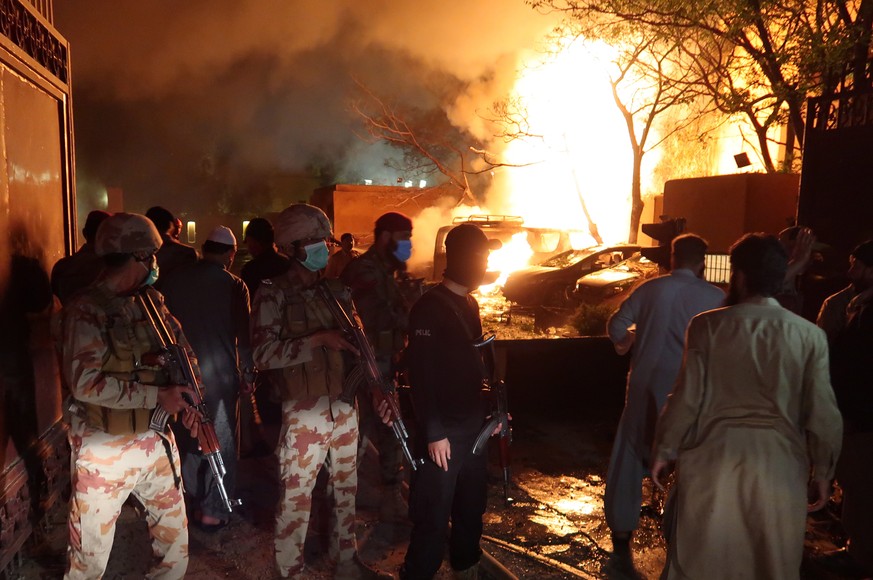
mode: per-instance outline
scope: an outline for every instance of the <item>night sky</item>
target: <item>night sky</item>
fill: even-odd
[[[368,145],[354,133],[361,129],[348,104],[356,96],[354,78],[397,101],[424,108],[442,106],[456,124],[482,137],[480,113],[511,88],[519,56],[525,51],[536,51],[555,21],[532,10],[522,0],[328,1],[324,2],[241,0],[119,2],[104,0],[55,0],[55,27],[70,41],[80,211],[99,205],[100,193],[105,185],[124,188],[127,210],[140,211],[156,203],[179,210],[237,209],[257,196],[268,176],[325,169],[327,179],[354,181],[367,177],[386,184],[396,181],[396,172],[384,166],[385,148]],[[440,105],[435,96],[452,86],[450,103]]]

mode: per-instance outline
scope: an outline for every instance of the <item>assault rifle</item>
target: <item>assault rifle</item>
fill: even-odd
[[[492,395],[494,407],[492,414],[476,438],[472,451],[474,455],[482,455],[495,429],[500,424],[499,439],[499,455],[503,478],[504,500],[507,507],[515,501],[509,494],[511,482],[511,465],[510,447],[512,440],[506,385],[502,379],[495,378],[488,383],[484,390]],[[492,335],[491,340],[485,340],[479,343],[474,343],[474,347],[490,345],[493,355]]]
[[[349,315],[328,286],[326,281],[322,280],[317,284],[316,289],[319,295],[325,303],[347,339],[355,345],[360,353],[359,366],[363,375],[363,379],[372,391],[379,394],[387,403],[392,416],[392,423],[391,427],[406,459],[412,469],[416,470],[424,461],[414,458],[409,448],[408,441],[408,432],[402,419],[399,407],[395,395],[396,390],[392,382],[384,379],[378,367],[372,347],[363,330],[355,317]],[[340,399],[349,404],[354,404],[355,394],[355,389],[344,389]],[[353,385],[356,381],[350,381],[346,382]]]
[[[141,305],[162,349],[160,356],[163,365],[169,372],[172,383],[189,385],[194,390],[194,400],[187,400],[199,414],[201,418],[198,434],[198,442],[203,453],[208,462],[221,499],[228,512],[232,512],[234,506],[239,506],[243,502],[229,497],[223,481],[226,471],[221,455],[221,451],[213,422],[206,406],[201,387],[194,374],[192,365],[187,353],[176,341],[175,336],[168,328],[146,288],[135,295]],[[150,428],[160,433],[164,431],[170,415],[159,405],[153,412],[150,423]]]

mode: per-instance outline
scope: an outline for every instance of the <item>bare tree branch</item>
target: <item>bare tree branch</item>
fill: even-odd
[[[470,176],[484,175],[498,167],[521,167],[529,164],[513,164],[504,162],[486,151],[483,145],[465,131],[453,125],[443,111],[418,111],[408,108],[402,109],[393,105],[373,91],[359,79],[354,79],[363,97],[350,103],[350,108],[362,121],[365,134],[358,134],[363,139],[372,142],[384,142],[404,152],[404,160],[417,171],[442,174],[459,192],[458,205],[468,202],[474,205],[479,203],[474,194],[470,182]]]

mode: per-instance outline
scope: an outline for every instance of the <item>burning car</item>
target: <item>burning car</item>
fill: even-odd
[[[528,267],[510,274],[503,287],[503,294],[505,298],[523,307],[554,306],[560,307],[569,306],[576,302],[575,292],[579,278],[596,273],[626,260],[639,253],[640,245],[620,244],[609,246],[596,246],[583,249],[571,249],[558,254],[542,262],[537,266]]]
[[[627,259],[611,267],[605,268],[580,277],[575,286],[574,297],[579,303],[598,304],[617,302],[619,298],[647,279],[657,276],[659,272],[659,265],[645,258],[640,252],[636,252]]]
[[[550,228],[537,228],[525,226],[523,218],[518,216],[498,215],[471,215],[466,217],[456,217],[451,224],[440,228],[436,234],[433,267],[430,273],[430,279],[436,281],[440,280],[446,265],[445,238],[451,229],[461,223],[472,223],[480,227],[489,239],[499,240],[503,245],[503,249],[493,253],[489,261],[489,272],[486,278],[486,284],[498,283],[502,285],[502,280],[497,280],[501,275],[505,277],[508,272],[517,268],[517,263],[526,264],[531,260],[535,261],[544,260],[570,248],[573,231],[567,231]]]

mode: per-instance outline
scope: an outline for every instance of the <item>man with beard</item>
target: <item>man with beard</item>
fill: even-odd
[[[277,452],[282,490],[276,520],[275,551],[281,577],[306,578],[303,549],[309,522],[313,490],[319,470],[326,465],[333,494],[334,528],[329,555],[336,563],[336,579],[384,578],[358,558],[355,531],[355,496],[357,488],[357,462],[358,427],[356,407],[341,399],[343,384],[351,363],[341,351],[358,352],[347,340],[318,289],[329,254],[326,242],[332,235],[328,217],[318,208],[305,204],[293,204],[278,216],[275,242],[292,260],[287,273],[261,282],[252,307],[252,346],[257,367],[272,374],[270,382],[282,404],[282,428]],[[326,281],[327,287],[351,316],[355,316],[348,293],[337,281]]]
[[[655,423],[681,367],[686,327],[692,317],[704,311],[722,306],[725,293],[703,279],[707,242],[696,235],[688,234],[675,238],[671,245],[671,273],[640,284],[608,321],[608,334],[619,354],[624,354],[633,347],[631,367],[628,377],[626,400],[610,458],[604,498],[605,515],[612,534],[613,551],[612,566],[618,570],[630,571],[633,567],[630,545],[631,537],[638,526],[642,499],[642,482],[652,464],[650,455]]]
[[[409,307],[401,292],[397,276],[406,270],[406,263],[411,255],[412,222],[407,216],[396,212],[388,212],[375,221],[374,243],[364,254],[350,263],[343,272],[342,280],[351,290],[351,295],[367,336],[373,347],[379,369],[386,381],[394,381],[398,361],[406,341]],[[372,441],[378,450],[382,482],[387,492],[382,495],[381,516],[385,520],[406,516],[406,507],[401,494],[402,453],[391,429],[384,425],[373,408],[372,397],[359,396],[359,407],[362,439]]]
[[[96,235],[95,252],[104,259],[105,269],[96,282],[75,296],[64,308],[60,326],[62,371],[72,399],[69,436],[72,466],[72,494],[70,505],[67,579],[102,578],[112,549],[116,521],[127,498],[133,494],[144,506],[155,559],[148,577],[183,578],[188,564],[188,534],[180,477],[180,461],[172,431],[166,428],[160,433],[150,428],[150,416],[158,405],[171,415],[185,410],[185,424],[196,437],[194,417],[183,395],[194,396],[190,386],[172,385],[165,370],[147,363],[162,347],[137,294],[144,293],[157,305],[158,314],[191,358],[197,374],[196,361],[178,323],[163,306],[160,294],[148,287],[157,279],[156,252],[161,245],[161,237],[147,217],[136,214],[118,213],[104,220]]]
[[[481,285],[487,268],[489,251],[499,246],[499,242],[489,241],[483,232],[474,224],[461,224],[451,230],[445,239],[447,264],[442,283],[430,290],[417,301],[410,314],[409,371],[416,426],[416,457],[425,457],[425,462],[412,474],[409,515],[413,525],[410,542],[400,574],[401,579],[430,579],[437,573],[443,559],[447,527],[451,519],[450,562],[458,578],[469,579],[477,578],[481,550],[479,545],[487,496],[486,455],[473,455],[472,447],[485,422],[488,409],[482,396],[484,365],[475,341],[481,338],[482,331],[477,301],[469,294]]]
[[[782,288],[789,258],[776,237],[749,233],[731,247],[730,306],[703,313],[693,318],[688,328],[682,370],[656,427],[652,479],[660,488],[670,462],[675,461],[677,474],[664,518],[668,552],[662,578],[799,578],[807,512],[822,508],[829,500],[831,480],[839,453],[842,423],[828,376],[827,342],[824,332],[811,323],[781,307],[773,297]],[[807,507],[807,484],[812,478],[813,504]]]
[[[873,241],[868,241],[856,247],[850,255],[849,286],[825,300],[817,320],[818,325],[825,330],[830,340],[831,378],[838,403],[845,425],[842,453],[837,468],[837,478],[843,493],[842,522],[849,539],[846,551],[834,554],[837,561],[844,559],[847,568],[865,577],[873,574],[873,384],[870,373],[870,357],[873,352],[873,248]]]
[[[229,497],[234,498],[237,472],[237,445],[236,438],[239,397],[252,393],[255,378],[249,334],[250,319],[249,294],[243,281],[229,272],[237,250],[235,237],[229,228],[218,225],[201,246],[203,258],[194,266],[178,272],[164,283],[167,307],[180,321],[197,356],[204,380],[204,398],[213,423],[226,473],[223,481]],[[227,525],[230,515],[220,495],[206,458],[199,449],[198,441],[183,434],[176,438],[182,454],[182,474],[195,525],[207,532],[217,531]]]

